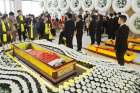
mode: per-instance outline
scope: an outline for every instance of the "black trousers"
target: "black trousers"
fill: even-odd
[[[73,49],[73,34],[67,34],[66,37],[66,46]]]
[[[59,44],[65,44],[66,42],[67,41],[63,39],[65,38],[64,32],[61,32],[59,36]]]
[[[81,51],[82,47],[82,39],[83,33],[80,33],[76,35],[77,43],[77,51]]]
[[[116,57],[119,65],[124,66],[125,60],[124,61],[124,56],[126,52],[126,50],[121,50],[123,51],[118,50],[120,51],[116,51]]]
[[[22,32],[20,31],[22,30],[18,30],[19,40],[20,41],[22,41],[22,36],[23,38],[24,42],[26,39],[26,31]]]
[[[108,33],[108,39],[116,40],[115,39],[115,32],[111,33]]]
[[[95,31],[91,32],[90,32],[91,44],[94,44],[95,42]]]
[[[101,31],[97,31],[96,34],[96,41],[99,46],[101,42],[101,33],[102,35]]]
[[[91,44],[94,44],[95,42],[96,41],[98,45],[100,45],[101,39],[101,31],[95,31],[91,33],[90,34],[91,40]]]
[[[52,29],[51,32],[53,36],[56,36],[56,29]]]

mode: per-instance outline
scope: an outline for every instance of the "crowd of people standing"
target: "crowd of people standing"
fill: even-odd
[[[71,13],[67,13],[59,19],[60,18],[55,17],[51,17],[49,13],[44,13],[39,16],[40,17],[35,17],[34,15],[30,14],[26,16],[23,15],[21,10],[16,11],[18,15],[16,18],[14,13],[10,11],[9,15],[7,14],[3,14],[3,16],[0,12],[0,41],[1,45],[4,45],[10,43],[16,42],[18,36],[18,41],[23,42],[27,40],[44,39],[45,39],[51,42],[54,38],[55,40],[56,32],[60,32],[59,40],[58,44],[63,44],[70,48],[73,48],[73,38],[76,32],[77,46],[77,51],[81,51],[82,47],[82,43],[83,35],[84,32],[87,32],[87,36],[90,36],[91,40],[91,45],[96,44],[97,48],[101,44],[102,34],[107,34],[108,38],[113,40],[117,39],[116,42],[116,46],[115,48],[117,52],[116,53],[118,61],[119,59],[120,64],[123,63],[124,59],[123,57],[127,49],[127,41],[129,30],[129,29],[126,25],[121,29],[120,26],[125,23],[127,19],[126,16],[120,14],[122,13],[111,13],[105,16],[100,14],[96,10],[91,13],[90,13],[86,11],[84,15],[82,14],[76,15]],[[125,33],[124,33],[118,30],[123,30],[124,30]],[[118,31],[120,32],[122,33],[118,33]],[[118,20],[121,19],[121,21]]]
[[[59,30],[59,24],[61,24],[59,20],[58,19],[58,18],[51,19],[51,16],[47,13],[40,14],[42,15],[38,17],[33,16],[35,15],[30,14],[25,16],[23,15],[21,10],[18,10],[17,12],[18,16],[15,16],[14,12],[10,12],[8,16],[8,14],[1,14],[0,12],[0,39],[1,37],[0,41],[1,45],[2,45],[15,42],[16,40],[22,42],[27,40],[42,39],[46,39],[50,41],[52,41],[54,36],[55,36],[56,31],[54,31],[58,28]]]

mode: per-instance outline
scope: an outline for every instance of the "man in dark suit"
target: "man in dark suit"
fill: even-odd
[[[77,17],[76,28],[77,34],[76,32],[77,44],[77,51],[81,51],[82,47],[82,43],[83,31],[83,26],[84,24],[82,20],[82,15],[78,15]]]
[[[66,46],[70,48],[73,48],[73,43],[72,45],[73,41],[73,37],[75,28],[75,24],[73,20],[72,19],[72,14],[68,13],[66,14],[67,20],[64,24],[64,34],[66,38]]]
[[[108,39],[110,39],[114,40],[115,38],[115,26],[114,22],[113,15],[114,14],[110,13],[110,17],[108,21],[109,21],[108,24],[109,29],[108,34]]]
[[[119,18],[118,22],[120,25],[120,26],[117,32],[116,33],[116,42],[115,46],[116,52],[116,57],[118,61],[118,62],[122,67],[124,64],[124,56],[128,48],[128,42],[129,28],[125,23],[126,23],[127,17],[125,15],[121,15]]]

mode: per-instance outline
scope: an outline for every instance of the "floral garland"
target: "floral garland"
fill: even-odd
[[[140,15],[137,13],[136,13],[132,15],[129,22],[129,26],[132,32],[136,34],[140,34]]]
[[[114,11],[119,12],[125,12],[129,10],[131,6],[131,1],[133,0],[113,0],[112,5],[112,9],[113,7]]]
[[[8,84],[10,86],[11,92],[12,93],[21,93],[19,86],[17,84],[10,80],[0,80],[0,84]],[[1,89],[0,91],[1,93]]]
[[[95,8],[96,9],[100,11],[105,11],[109,10],[109,9],[111,6],[112,0],[95,0],[95,6],[94,4]]]
[[[136,12],[140,13],[140,0],[132,0],[132,9]]]
[[[11,93],[47,93],[47,89],[45,87],[45,85],[44,85],[39,82],[41,80],[37,80],[39,79],[31,75],[20,66],[16,63],[12,62],[14,61],[12,60],[4,54],[2,53],[0,53],[0,85],[3,84],[7,84],[11,87],[9,87],[11,91]],[[9,66],[9,63],[13,63],[11,64]]]
[[[93,10],[94,6],[94,0],[83,0],[82,3],[82,7],[84,11],[89,11]]]
[[[58,8],[59,4],[58,6],[58,0],[51,0],[52,2],[52,9],[54,10],[58,10],[59,6]]]
[[[35,40],[34,43],[39,44],[44,47],[48,49],[52,50],[58,53],[65,55],[78,61],[82,65],[90,68],[90,69],[81,75],[65,82],[64,83],[64,84],[59,86],[59,90],[55,93],[92,93],[98,93],[96,92],[103,93],[105,92],[110,93],[115,92],[119,93],[136,92],[136,93],[140,90],[139,85],[140,87],[140,73],[136,71],[127,69],[124,67],[120,67],[120,66],[110,62],[100,60],[92,57],[85,54],[80,53],[72,49],[66,47],[62,45],[58,45],[45,40]],[[5,66],[5,67],[0,65],[0,84],[5,84],[9,85],[9,86],[12,91],[12,93],[21,93],[53,93],[52,91],[48,91],[43,84],[40,84],[38,79],[31,75],[26,71],[24,69],[20,69],[23,67],[10,68],[12,64],[9,66]],[[10,58],[3,54],[0,54],[1,55],[0,58],[3,57],[1,61],[0,59],[0,63],[11,61],[12,61]],[[12,89],[15,89],[16,86],[16,92]],[[3,61],[7,59],[9,60],[7,61]],[[5,65],[7,64],[2,64]]]
[[[47,1],[46,6],[48,7],[46,7],[48,12],[50,13],[54,10],[52,6],[52,2],[53,4],[52,0],[47,0],[46,3]]]
[[[70,4],[70,0],[58,0],[58,7],[59,7],[61,11],[67,11],[69,9],[70,5],[68,4]]]
[[[82,3],[81,0],[70,0],[70,7],[72,11],[79,11],[82,6],[81,3]]]

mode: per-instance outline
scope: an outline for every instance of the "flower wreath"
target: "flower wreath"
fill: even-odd
[[[112,8],[117,12],[125,12],[130,9],[131,5],[131,0],[113,0],[112,4]]]
[[[131,31],[136,34],[140,34],[140,15],[137,13],[136,13],[132,15],[129,21],[129,26]]]
[[[95,0],[95,5],[94,3],[95,9],[96,9],[100,11],[105,11],[109,10],[109,9],[111,6],[112,0]]]

